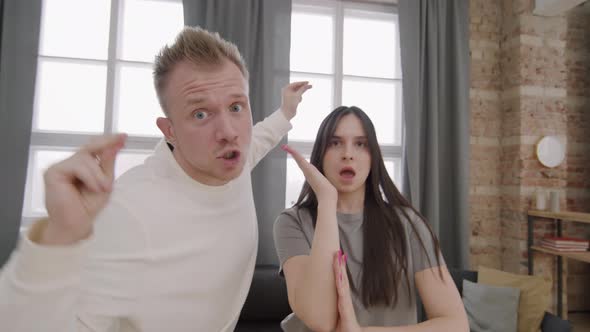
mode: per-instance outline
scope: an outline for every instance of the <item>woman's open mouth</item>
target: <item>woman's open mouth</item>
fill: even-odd
[[[340,170],[340,177],[346,180],[351,180],[355,177],[356,173],[352,167],[345,167]]]

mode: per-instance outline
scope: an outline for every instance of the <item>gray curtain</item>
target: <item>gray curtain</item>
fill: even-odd
[[[468,236],[469,232],[468,205],[469,151],[469,82],[468,0],[399,0],[400,39],[403,82],[403,107],[405,120],[404,165],[404,175],[403,192],[417,209],[428,219],[439,238],[446,261],[450,267],[468,268]]]
[[[37,60],[41,10],[41,0],[0,0],[0,143],[1,168],[0,174],[0,266],[4,264],[15,246],[18,236],[21,218],[29,150]]]
[[[222,37],[236,44],[246,61],[250,72],[250,98],[254,124],[262,120],[277,109],[281,102],[281,88],[289,82],[290,30],[291,14],[291,0],[183,0],[185,25],[202,27],[211,31],[219,32]],[[253,171],[253,189],[259,225],[259,243],[257,265],[278,265],[274,244],[272,230],[274,220],[285,207],[286,155],[276,148]]]

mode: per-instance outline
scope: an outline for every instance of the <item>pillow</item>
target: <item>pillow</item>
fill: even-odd
[[[539,330],[545,311],[548,307],[551,299],[551,294],[552,282],[546,280],[540,276],[531,276],[514,274],[480,266],[478,270],[478,281],[483,284],[498,286],[514,287],[520,289],[520,298],[518,310],[518,332],[535,332]]]
[[[545,313],[541,326],[542,331],[572,331],[572,325],[570,321],[562,319],[561,318],[550,313]]]
[[[506,287],[500,287],[474,283],[467,280],[463,280],[463,300],[468,319],[471,332],[494,332],[498,331],[507,332],[517,332],[517,313],[519,302],[520,291],[518,288]]]

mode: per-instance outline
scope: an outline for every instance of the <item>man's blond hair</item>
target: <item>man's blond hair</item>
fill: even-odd
[[[213,33],[199,27],[190,27],[186,26],[177,36],[173,45],[163,47],[155,59],[153,76],[154,78],[154,84],[159,102],[165,114],[168,116],[168,112],[164,95],[164,91],[167,84],[169,74],[178,63],[186,60],[198,66],[219,65],[223,63],[223,60],[227,59],[234,63],[242,73],[245,79],[248,80],[249,75],[246,64],[237,47],[232,43],[220,37],[218,33]]]

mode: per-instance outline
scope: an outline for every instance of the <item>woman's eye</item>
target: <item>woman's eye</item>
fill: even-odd
[[[197,119],[202,120],[208,117],[208,113],[203,111],[199,111],[195,113],[194,116]]]
[[[333,146],[338,146],[340,142],[338,141],[332,141],[331,144]]]
[[[368,145],[364,142],[357,142],[357,146],[360,147],[365,147]]]
[[[240,112],[242,110],[242,106],[239,104],[233,104],[230,109],[231,109],[232,112]]]

